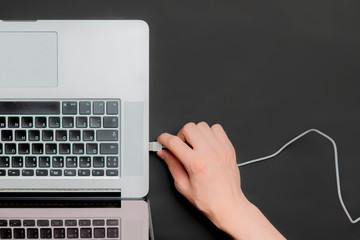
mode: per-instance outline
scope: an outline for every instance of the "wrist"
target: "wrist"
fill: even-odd
[[[246,240],[250,239],[255,240],[272,239],[281,240],[285,239],[272,225],[257,207],[250,202],[244,197],[239,203],[233,206],[232,211],[228,211],[225,215],[220,216],[214,221],[213,221],[216,226],[223,231],[236,240]]]
[[[244,197],[238,201],[231,207],[225,206],[229,211],[222,211],[222,214],[217,215],[212,222],[220,229],[231,236],[233,238],[239,240],[246,239],[243,237],[247,236],[246,231],[247,233],[247,225],[249,225],[251,220],[253,222],[253,217],[258,210],[255,206]]]

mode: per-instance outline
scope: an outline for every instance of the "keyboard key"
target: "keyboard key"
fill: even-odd
[[[89,220],[79,220],[79,226],[90,226],[91,225],[91,221]]]
[[[88,120],[87,117],[77,117],[76,120],[76,124],[77,128],[87,128],[88,123],[87,120]]]
[[[92,175],[95,176],[104,176],[104,170],[94,169],[92,171]]]
[[[83,140],[86,141],[94,141],[95,137],[94,135],[95,135],[94,131],[92,130],[84,130],[83,133]]]
[[[118,117],[104,117],[103,122],[104,128],[117,128],[118,126]]]
[[[90,168],[91,166],[91,157],[80,157],[79,162],[79,166],[82,168]]]
[[[118,170],[112,170],[108,169],[107,171],[106,169],[106,175],[109,176],[118,176]]]
[[[105,238],[105,228],[94,228],[94,238]]]
[[[49,226],[49,220],[37,220],[37,225],[40,226]]]
[[[67,238],[71,239],[76,238],[80,237],[79,236],[79,233],[77,232],[79,232],[78,228],[68,228],[67,231]]]
[[[57,144],[46,144],[46,154],[57,154]]]
[[[29,141],[39,141],[40,139],[40,131],[38,130],[30,130],[29,133]]]
[[[69,140],[72,141],[80,141],[81,139],[81,132],[78,130],[73,130],[69,131]]]
[[[90,176],[90,170],[78,170],[78,176]]]
[[[54,135],[53,130],[43,130],[42,133],[42,140],[45,141],[53,141],[54,139]]]
[[[36,157],[25,157],[25,166],[28,168],[33,168],[37,166],[37,161]]]
[[[34,170],[26,169],[24,170],[22,170],[22,176],[34,176]]]
[[[15,140],[18,141],[26,141],[26,131],[24,130],[16,130],[15,133]]]
[[[65,238],[65,229],[63,228],[54,228],[54,238],[57,239],[61,239]]]
[[[73,154],[84,154],[84,144],[75,144],[74,142],[73,147]]]
[[[12,167],[15,168],[19,168],[23,167],[23,157],[12,157]]]
[[[96,143],[90,143],[86,144],[86,153],[89,154],[97,154],[98,152],[98,144]]]
[[[32,154],[43,154],[44,152],[44,145],[41,143],[35,143],[33,144],[32,145]]]
[[[8,127],[11,128],[19,128],[20,126],[20,121],[19,117],[8,117]]]
[[[16,144],[10,144],[6,143],[5,146],[5,153],[8,154],[16,154]]]
[[[35,127],[38,128],[46,128],[47,124],[46,117],[36,117],[35,120]]]
[[[24,226],[28,227],[35,226],[35,220],[23,220],[23,226]]]
[[[63,168],[64,166],[64,158],[62,157],[52,157],[52,167],[55,168]]]
[[[107,238],[118,238],[119,236],[119,228],[108,228],[107,231]]]
[[[4,141],[13,141],[13,134],[12,130],[2,130],[1,133],[1,140]]]
[[[4,117],[0,117],[0,128],[5,128],[6,126],[6,118]]]
[[[93,226],[105,226],[105,220],[101,219],[97,219],[93,220]]]
[[[19,154],[30,154],[30,144],[26,143],[20,143],[19,145],[18,143],[18,148]]]
[[[119,164],[118,161],[118,157],[107,157],[107,167],[110,168],[118,168]]]
[[[101,117],[90,117],[90,127],[93,128],[100,128],[101,126]]]
[[[12,226],[21,226],[21,220],[10,220],[9,225]]]
[[[33,126],[33,118],[31,117],[22,117],[21,122],[22,129],[23,128],[32,128]]]
[[[118,114],[118,102],[116,101],[108,101],[106,104],[106,111],[108,115],[114,115]]]
[[[10,158],[8,157],[0,157],[0,167],[4,168],[5,167],[9,167],[10,165]]]
[[[74,118],[72,117],[63,117],[62,121],[63,127],[64,128],[73,128],[74,126]]]
[[[66,167],[69,168],[76,168],[77,166],[77,157],[66,157]]]
[[[77,114],[77,102],[63,102],[62,105],[62,114],[67,115],[73,115]]]
[[[77,226],[77,220],[65,220],[65,226]]]
[[[104,157],[93,157],[93,167],[96,168],[103,168],[104,166]]]
[[[97,130],[96,133],[96,140],[99,141],[118,141],[118,131],[116,130]]]
[[[1,142],[0,145],[0,154],[3,154],[3,146]]]
[[[100,153],[103,154],[118,154],[118,144],[116,143],[101,143],[100,146]]]
[[[1,102],[0,107],[0,113],[2,114],[13,115],[17,114],[38,115],[43,114],[47,115],[56,114],[60,114],[60,106],[59,102],[54,102],[49,101],[45,102],[33,101],[34,102],[28,101],[13,101],[9,102]]]
[[[40,231],[40,238],[45,239],[51,239],[52,237],[52,229],[50,228],[41,228]]]
[[[60,117],[49,117],[49,127],[52,128],[59,128],[60,126]]]
[[[51,220],[51,226],[63,226],[63,220]]]
[[[93,102],[93,114],[96,115],[103,115],[105,112],[105,103],[102,101],[97,101]]]
[[[56,141],[67,141],[67,131],[65,130],[57,130],[56,133]]]
[[[8,176],[20,176],[20,170],[8,170]]]
[[[90,228],[81,228],[80,231],[80,238],[92,238],[92,229]]]
[[[89,101],[81,101],[79,104],[79,111],[80,115],[87,115],[91,114],[91,102]]]
[[[48,170],[36,170],[36,176],[48,176]]]
[[[76,170],[64,170],[64,176],[76,176]]]
[[[8,224],[7,220],[0,220],[0,227],[4,227],[5,225],[5,228]]]
[[[25,229],[23,228],[14,228],[13,232],[14,236],[14,239],[25,239]]]
[[[6,170],[0,170],[0,176],[6,176]],[[0,226],[1,226],[1,225],[0,224]]]
[[[10,228],[1,228],[0,231],[0,239],[11,239],[12,237],[12,232]]]
[[[62,170],[57,169],[55,170],[50,170],[50,176],[62,176]]]
[[[60,144],[59,145],[59,153],[62,154],[70,154],[71,152],[70,148],[70,144],[68,143],[62,143]]]
[[[38,230],[37,228],[28,228],[27,231],[27,238],[30,239],[38,239],[39,235]]]
[[[39,157],[39,167],[42,168],[49,168],[50,166],[50,157]]]

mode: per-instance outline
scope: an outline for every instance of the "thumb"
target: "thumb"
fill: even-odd
[[[158,152],[157,153],[157,154],[160,158],[164,160],[167,165],[174,180],[176,189],[182,194],[186,193],[187,189],[189,188],[190,184],[189,176],[183,165],[178,158],[175,157],[170,151],[166,150],[162,150]]]

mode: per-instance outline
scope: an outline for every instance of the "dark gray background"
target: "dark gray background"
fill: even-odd
[[[6,1],[0,0],[0,19],[144,19],[150,26],[151,35],[150,84],[150,137],[152,141],[164,131],[175,133],[188,121],[206,121],[210,124],[221,122],[235,146],[239,162],[269,154],[276,150],[285,142],[308,128],[317,128],[327,133],[337,141],[339,149],[340,169],[344,200],[354,218],[360,215],[360,159],[359,155],[360,112],[360,56],[360,2],[355,0],[333,0],[217,1],[211,0],[175,1],[171,0],[153,1],[140,0],[124,1],[63,0],[59,1]],[[248,199],[258,206],[276,227],[289,239],[360,239],[360,224],[351,225],[342,210],[337,198],[332,150],[330,143],[313,134],[295,144],[274,160],[242,168],[241,172],[243,189]],[[228,239],[176,192],[166,166],[151,153],[150,162],[150,198],[156,239]]]

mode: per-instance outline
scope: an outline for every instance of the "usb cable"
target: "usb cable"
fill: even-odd
[[[359,217],[354,220],[349,213],[344,203],[341,190],[338,161],[338,153],[337,146],[335,142],[331,137],[324,133],[316,129],[310,129],[306,131],[297,136],[282,146],[279,150],[274,153],[264,157],[258,158],[241,163],[238,164],[238,167],[241,167],[252,164],[271,159],[278,155],[290,145],[306,135],[312,132],[316,133],[322,136],[331,142],[333,147],[334,154],[335,168],[335,172],[337,188],[338,198],[343,209],[346,215],[351,223],[354,224],[360,221],[360,217]],[[163,146],[157,142],[150,142],[149,145],[149,151],[153,151],[155,152],[159,151],[163,149]]]
[[[340,180],[339,172],[338,159],[338,155],[337,146],[335,142],[331,137],[324,133],[316,129],[309,129],[286,143],[279,150],[274,153],[270,155],[240,163],[239,162],[238,166],[241,167],[252,164],[271,159],[279,154],[286,148],[293,143],[306,135],[312,132],[316,133],[322,136],[331,142],[333,147],[335,164],[335,172],[337,188],[338,198],[343,209],[346,215],[352,224],[354,224],[360,221],[360,217],[354,220],[353,219],[349,213],[344,203],[342,196]]]

